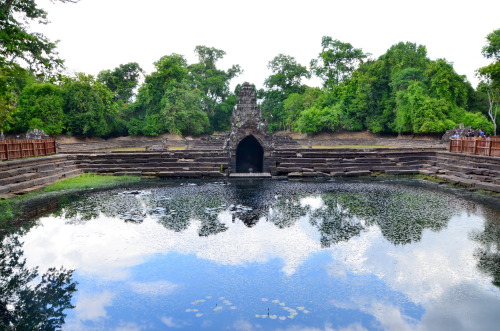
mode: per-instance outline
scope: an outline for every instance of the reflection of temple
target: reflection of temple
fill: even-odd
[[[257,105],[255,89],[249,83],[245,82],[240,90],[238,94],[238,104],[233,114],[231,130],[227,137],[223,148],[229,152],[230,164],[232,176],[270,177],[269,164],[266,159],[270,154],[272,147],[272,143],[270,137],[266,132],[267,128],[262,118],[261,112]]]
[[[267,193],[268,182],[260,180],[256,181],[245,179],[236,180],[231,183],[230,190],[227,198],[230,204],[237,206],[242,206],[246,208],[242,210],[235,210],[233,213],[233,223],[237,217],[239,219],[247,226],[252,227],[263,217],[267,218],[267,214],[270,200],[266,193]]]

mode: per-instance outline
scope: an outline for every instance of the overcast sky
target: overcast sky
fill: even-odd
[[[227,0],[81,0],[76,4],[52,3],[48,0],[36,0],[40,5],[48,11],[51,24],[36,28],[52,40],[60,40],[58,50],[70,72],[82,72],[95,75],[101,70],[110,69],[129,62],[137,62],[149,74],[154,68],[153,63],[165,55],[176,53],[184,55],[189,63],[196,63],[194,49],[198,44],[223,50],[227,53],[218,67],[227,68],[234,64],[239,64],[245,72],[233,80],[232,85],[246,81],[261,87],[269,73],[267,63],[280,53],[292,56],[302,65],[309,65],[309,61],[317,56],[321,50],[321,38],[326,35],[359,48],[376,58],[386,52],[389,47],[401,41],[409,41],[426,46],[430,59],[444,58],[453,64],[459,74],[466,75],[469,81],[476,87],[475,70],[489,62],[481,56],[481,49],[485,44],[485,37],[494,30],[500,28],[500,0],[425,0],[415,1],[393,0],[361,0],[357,1],[317,0],[298,1],[292,0],[259,0],[249,1]]]

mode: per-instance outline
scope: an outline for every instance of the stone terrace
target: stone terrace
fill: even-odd
[[[268,159],[272,176],[293,178],[316,177],[358,176],[382,174],[397,175],[423,174],[451,182],[478,189],[500,192],[500,158],[460,154],[431,150],[409,149],[368,149],[364,150],[340,149],[281,149],[272,151]],[[230,171],[228,152],[209,150],[184,150],[178,151],[94,153],[90,154],[84,153],[52,156],[10,161],[0,162],[0,194],[7,198],[13,194],[27,193],[41,188],[60,179],[77,175],[85,172],[112,175],[126,175],[192,178],[226,178]]]
[[[76,165],[74,160],[69,160],[66,154],[49,156],[1,162],[0,163],[0,195],[5,194],[9,195],[13,193],[22,194],[32,192],[57,181],[61,179],[81,175],[81,171]]]

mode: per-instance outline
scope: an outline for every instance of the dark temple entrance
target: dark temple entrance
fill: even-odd
[[[237,147],[236,152],[236,172],[241,173],[259,173],[263,172],[263,158],[264,152],[263,148],[259,142],[254,136],[250,135],[241,140]]]

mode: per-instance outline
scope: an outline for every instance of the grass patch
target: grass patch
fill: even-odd
[[[1,224],[6,221],[15,217],[16,215],[15,209],[15,205],[12,199],[8,199],[10,200],[0,200],[0,224]]]
[[[315,149],[343,149],[347,148],[356,149],[365,149],[384,148],[396,148],[391,146],[371,145],[313,145],[312,148]],[[310,146],[305,145],[301,145],[302,148],[307,148]]]
[[[43,192],[51,192],[65,190],[80,190],[102,188],[116,186],[121,184],[137,182],[141,180],[140,177],[134,176],[111,176],[91,174],[83,174],[83,175],[62,180],[55,183],[44,188]]]
[[[185,150],[185,147],[181,146],[168,146],[168,150]]]

